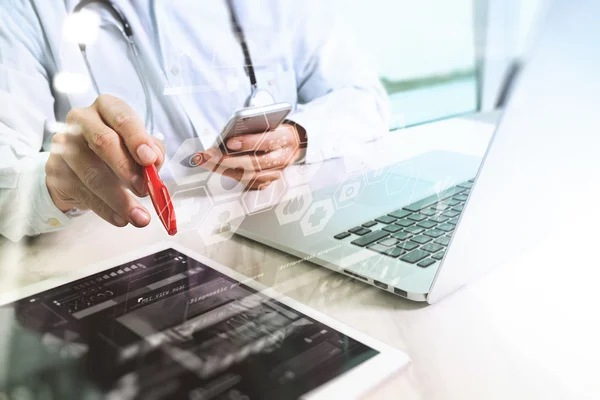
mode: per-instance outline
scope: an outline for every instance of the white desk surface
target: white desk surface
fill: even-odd
[[[278,284],[280,291],[363,332],[406,352],[412,359],[411,367],[379,387],[367,398],[380,399],[531,399],[600,398],[600,380],[597,376],[600,350],[600,316],[594,291],[584,298],[570,296],[562,289],[575,277],[565,276],[541,279],[551,255],[529,254],[496,270],[437,304],[429,306],[408,301],[306,262],[300,263],[276,275],[268,265],[280,265],[295,258],[238,236],[219,245],[204,247],[193,231],[176,235],[174,240],[223,264],[249,275],[264,272],[262,282],[268,285]],[[88,213],[67,230],[14,244],[0,238],[0,293],[9,290],[94,263],[168,238],[156,217],[147,229],[114,228]],[[454,150],[482,156],[494,126],[459,118],[397,132],[386,139],[380,149],[394,148],[393,157],[408,157],[433,148]]]

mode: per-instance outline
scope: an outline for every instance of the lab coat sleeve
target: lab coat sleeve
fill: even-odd
[[[294,65],[298,89],[298,107],[289,118],[306,129],[308,142],[306,157],[306,162],[317,162],[321,156],[326,159],[357,152],[357,148],[366,142],[377,139],[388,133],[390,107],[386,92],[380,82],[372,59],[357,46],[350,29],[346,29],[336,17],[331,7],[331,2],[318,0],[296,1],[290,16],[290,26],[295,26],[293,39]]]
[[[54,121],[54,101],[50,86],[48,72],[51,61],[43,33],[29,1],[7,0],[0,3],[0,105],[0,190],[0,234],[15,242],[26,235],[34,235],[59,229],[68,224],[71,219],[57,209],[51,199],[45,183],[45,163],[49,154],[42,151],[45,127]]]

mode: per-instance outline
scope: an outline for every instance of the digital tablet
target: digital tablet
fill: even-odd
[[[10,396],[17,390],[32,394],[34,398],[41,393],[52,393],[48,398],[75,399],[178,399],[201,400],[216,399],[239,400],[262,399],[333,399],[358,397],[409,363],[406,355],[276,292],[271,288],[264,288],[254,280],[173,243],[162,243],[98,265],[83,268],[70,275],[51,279],[0,297],[0,395]]]

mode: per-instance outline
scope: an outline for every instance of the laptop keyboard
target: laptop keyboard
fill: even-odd
[[[445,252],[458,220],[473,184],[473,179],[445,190],[443,193],[433,195],[370,221],[334,236],[338,240],[347,240],[353,245],[360,247],[425,268],[433,265],[444,257]]]

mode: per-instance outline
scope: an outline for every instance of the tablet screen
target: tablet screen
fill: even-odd
[[[169,249],[0,307],[0,349],[6,354],[0,354],[0,393],[9,393],[14,390],[45,391],[55,398],[175,399],[225,399],[232,400],[296,398],[316,388],[378,354],[375,350],[173,249]]]

